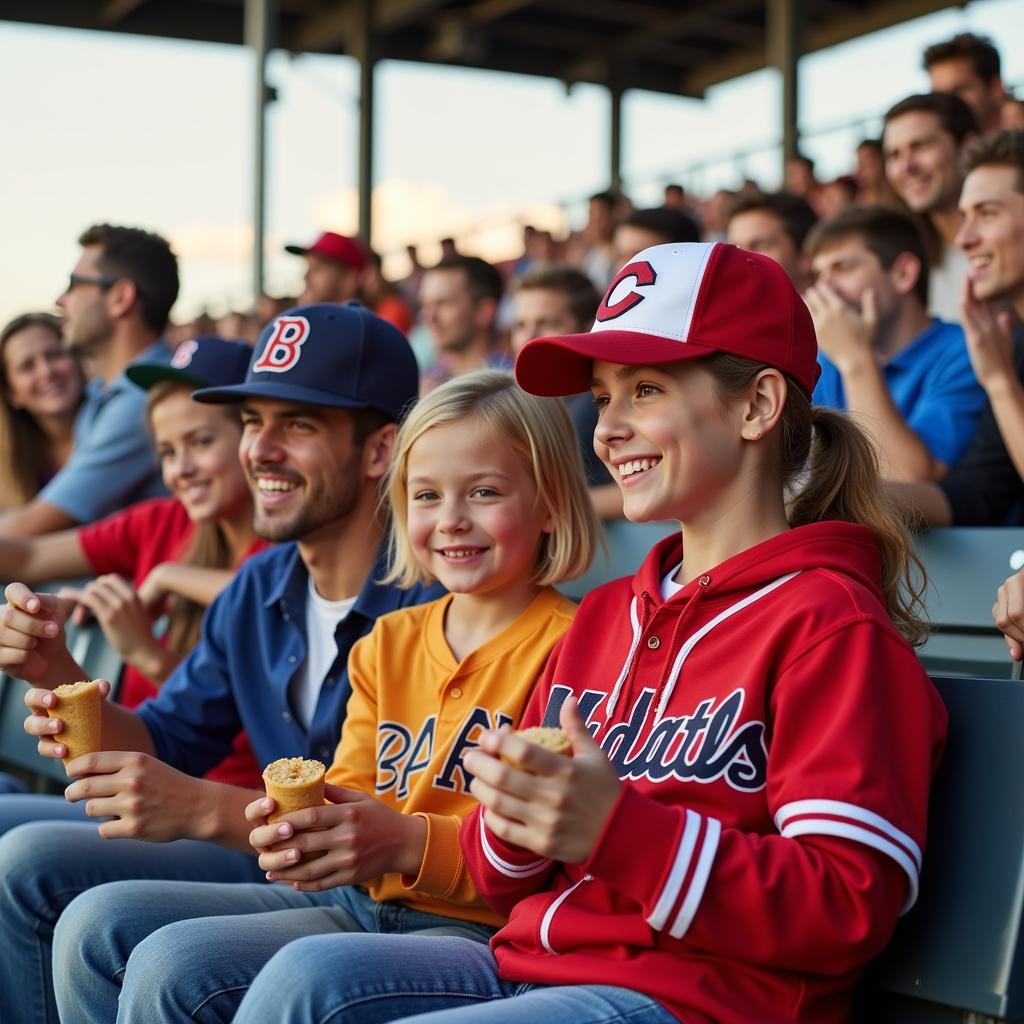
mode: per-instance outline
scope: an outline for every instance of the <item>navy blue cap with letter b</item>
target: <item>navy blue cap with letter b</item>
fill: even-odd
[[[131,382],[146,390],[163,381],[175,381],[198,388],[207,388],[238,384],[245,378],[246,371],[253,349],[243,341],[223,339],[212,334],[183,341],[175,350],[169,362],[137,362],[127,367],[125,374]]]
[[[230,386],[207,388],[194,393],[195,400],[209,402],[235,402],[247,397],[274,399],[302,404],[347,409],[373,408],[399,421],[418,396],[419,374],[415,357],[405,336],[390,324],[355,302],[344,305],[325,303],[294,308],[277,316],[265,326],[255,347],[244,382]]]

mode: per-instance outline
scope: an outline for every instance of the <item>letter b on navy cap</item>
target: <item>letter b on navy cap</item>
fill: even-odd
[[[291,309],[273,319],[263,330],[255,348],[245,382],[237,386],[202,390],[193,395],[198,401],[238,401],[246,397],[276,399],[303,404],[351,409],[374,408],[398,420],[417,398],[420,374],[408,340],[394,327],[355,302],[344,305],[324,303]]]

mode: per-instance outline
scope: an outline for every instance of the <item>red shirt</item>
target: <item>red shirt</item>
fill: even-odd
[[[172,498],[156,498],[140,502],[96,522],[79,528],[78,535],[82,550],[96,575],[113,573],[128,579],[137,589],[157,564],[181,559],[192,540],[195,527],[181,503]],[[244,731],[235,738],[234,752],[206,776],[210,780],[262,789],[261,776]],[[157,693],[157,686],[133,666],[125,665],[119,700],[125,707],[134,708]],[[268,546],[266,541],[257,538],[245,553],[243,560]]]
[[[461,837],[465,860],[483,898],[510,921],[491,941],[502,978],[548,984],[611,984],[646,992],[686,1024],[831,1024],[848,1019],[855,980],[888,941],[901,908],[913,903],[925,838],[929,788],[946,732],[946,712],[912,649],[892,626],[882,600],[878,548],[869,529],[846,523],[822,522],[792,530],[730,558],[664,601],[660,582],[683,558],[678,534],[658,544],[634,578],[615,581],[586,596],[523,717],[523,725],[556,724],[560,702],[573,693],[585,720],[622,780],[621,793],[587,862],[558,864],[504,841],[488,829],[478,807],[463,823]]]

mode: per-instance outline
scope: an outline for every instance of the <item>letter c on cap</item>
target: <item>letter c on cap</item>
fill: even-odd
[[[310,335],[310,325],[307,318],[299,316],[281,316],[276,319],[262,355],[252,368],[252,372],[268,372],[283,373],[292,369],[298,363],[301,353],[301,347]]]
[[[643,300],[645,296],[635,290],[631,290],[613,305],[609,305],[609,300],[614,291],[622,282],[632,278],[638,287],[652,286],[657,280],[657,273],[648,261],[637,261],[628,264],[620,270],[612,281],[597,311],[596,319],[599,323],[617,318],[630,310]]]

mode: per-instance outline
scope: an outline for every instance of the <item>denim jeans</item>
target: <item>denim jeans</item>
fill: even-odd
[[[58,1024],[51,974],[53,929],[65,907],[80,893],[103,883],[121,879],[173,879],[197,881],[248,882],[263,878],[255,857],[202,842],[183,841],[167,844],[153,844],[127,840],[103,840],[94,821],[85,819],[84,805],[69,805],[62,797],[0,796],[0,888],[0,1015],[6,1024]]]
[[[294,940],[311,935],[335,936],[351,932],[410,933],[457,936],[483,944],[494,932],[489,927],[420,911],[396,902],[375,902],[361,889],[349,885],[320,893],[300,893],[283,884],[201,884],[166,882],[121,882],[97,887],[71,902],[58,924],[54,944],[54,977],[61,1024],[110,1024],[114,1021],[161,1024],[172,1021],[229,1022],[253,979],[277,951]]]
[[[26,787],[16,778],[6,773],[0,773],[0,795],[19,793],[22,794],[26,792]]]
[[[562,1024],[604,1024],[611,1021],[632,1024],[675,1024],[676,1018],[649,996],[621,987],[594,985],[541,986],[499,979],[494,958],[487,947],[458,938],[384,935],[319,935],[293,941],[275,955],[251,985],[234,1019],[235,1024],[372,1024],[415,1020],[417,1024],[536,1024],[541,1021]]]

